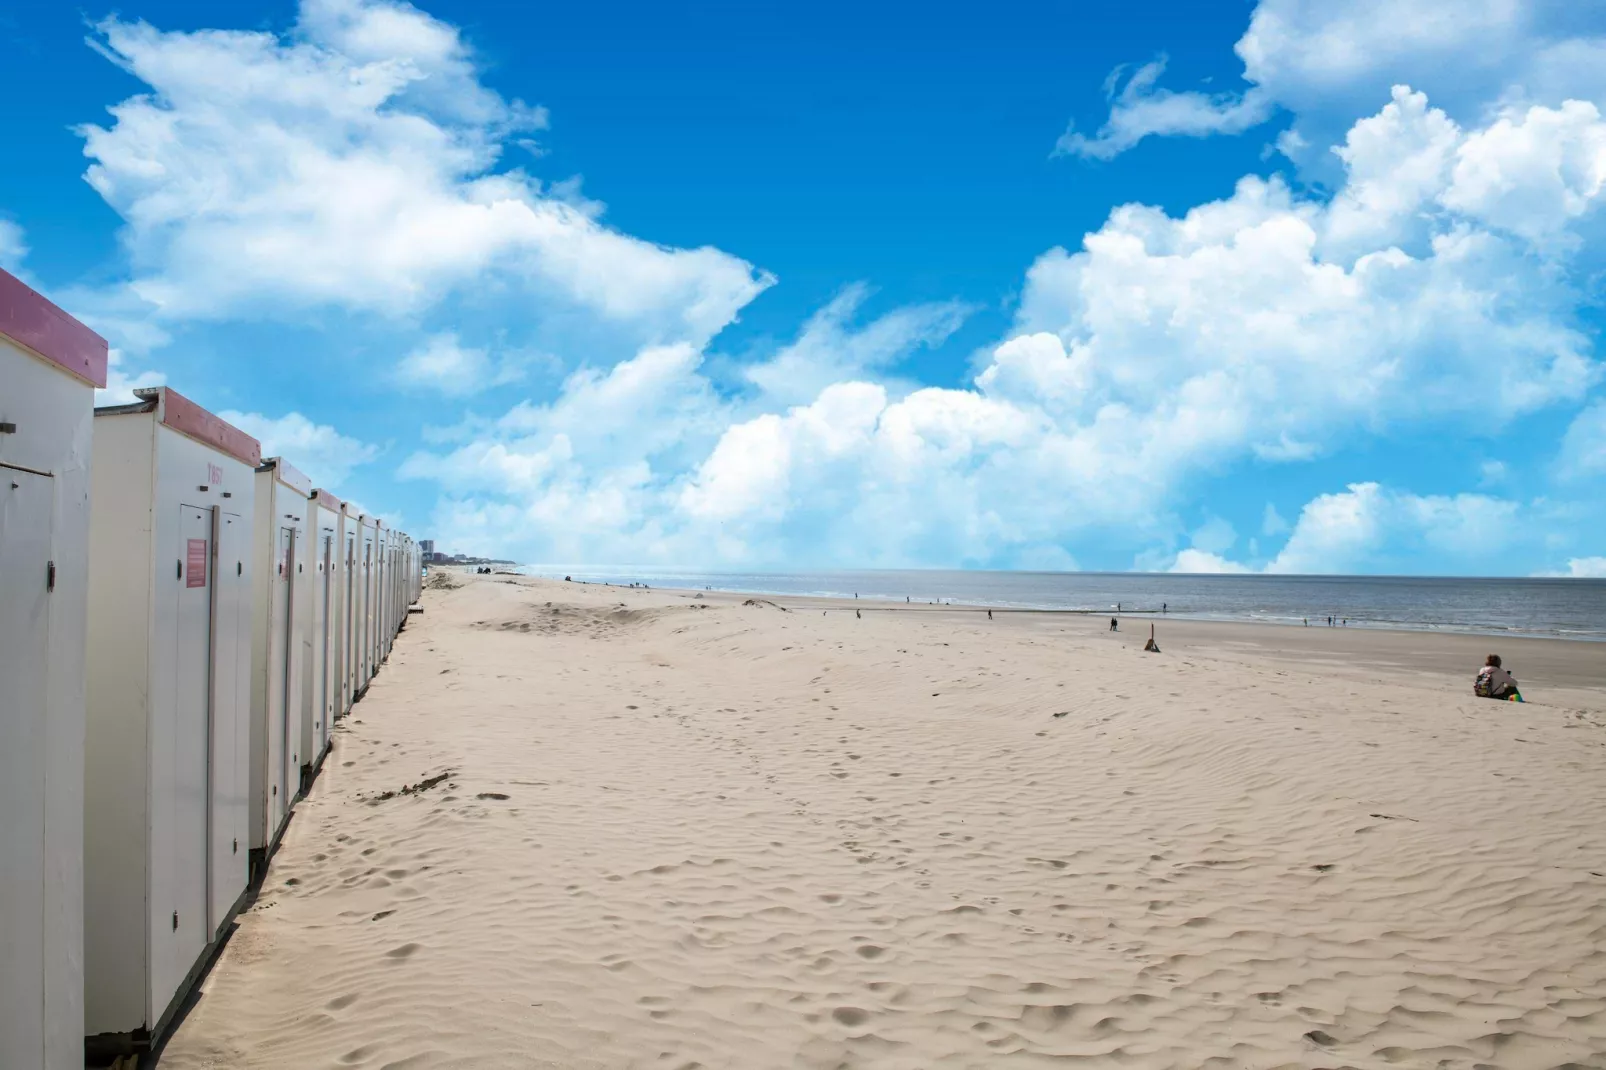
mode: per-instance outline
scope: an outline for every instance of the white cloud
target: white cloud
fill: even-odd
[[[15,272],[29,252],[23,229],[18,225],[8,220],[0,219],[0,267]]]
[[[1086,347],[1074,344],[1069,352],[1059,335],[1047,332],[1019,335],[994,348],[990,364],[976,378],[977,387],[985,394],[1004,399],[1024,399],[1052,409],[1071,409],[1081,404],[1092,379],[1089,354]]]
[[[432,390],[451,397],[467,397],[494,386],[515,382],[523,377],[522,369],[509,360],[494,361],[486,349],[464,346],[454,332],[443,332],[431,336],[401,360],[395,372],[396,383],[406,387]]]
[[[1236,93],[1172,92],[1156,84],[1164,64],[1148,64],[1112,99],[1110,117],[1095,139],[1082,139],[1067,131],[1059,149],[1107,159],[1150,135],[1238,134],[1281,111],[1295,115],[1296,126],[1278,136],[1278,147],[1298,161],[1312,162],[1307,150],[1322,148],[1363,109],[1386,94],[1390,85],[1410,81],[1427,90],[1461,120],[1473,119],[1495,102],[1560,104],[1566,98],[1599,99],[1606,95],[1606,43],[1601,21],[1580,8],[1570,17],[1558,5],[1520,0],[1357,0],[1336,4],[1323,0],[1258,0],[1245,33],[1235,46],[1248,88]]]
[[[1593,477],[1606,477],[1606,400],[1598,400],[1581,411],[1573,420],[1564,436],[1557,462],[1558,474],[1569,481]]]
[[[258,413],[223,411],[217,415],[260,441],[264,457],[280,456],[307,475],[316,487],[337,490],[353,469],[376,458],[381,451],[378,447],[341,434],[332,426],[317,424],[297,411],[278,418],[271,418]]]
[[[1560,574],[1572,578],[1606,578],[1606,556],[1595,556],[1569,559],[1566,572]]]
[[[1435,572],[1452,572],[1471,563],[1495,560],[1498,553],[1519,540],[1518,503],[1482,495],[1424,496],[1388,489],[1376,483],[1356,483],[1337,493],[1322,495],[1307,503],[1283,549],[1264,569],[1270,573],[1313,574],[1414,571],[1408,563],[1426,558],[1439,562]]]
[[[1106,83],[1111,106],[1108,119],[1091,138],[1068,126],[1055,145],[1055,154],[1109,160],[1151,135],[1204,137],[1213,134],[1236,134],[1264,122],[1273,112],[1273,101],[1263,91],[1253,88],[1243,94],[1188,92],[1177,93],[1155,85],[1168,64],[1164,56],[1138,68],[1122,83],[1123,68],[1114,72]]]
[[[1319,495],[1305,505],[1281,551],[1259,569],[1197,544],[1178,553],[1168,570],[1193,573],[1350,574],[1393,573],[1444,574],[1472,571],[1512,574],[1518,570],[1502,565],[1508,552],[1533,546],[1534,514],[1519,502],[1480,494],[1420,495],[1370,482],[1350,484],[1344,491]]]
[[[423,310],[456,289],[510,288],[634,327],[643,338],[706,340],[772,281],[745,262],[712,248],[670,249],[621,234],[597,222],[594,206],[548,190],[519,170],[496,170],[503,138],[544,125],[544,113],[503,99],[477,81],[470,53],[454,29],[405,4],[376,0],[307,0],[294,35],[228,31],[168,32],[111,18],[99,25],[101,51],[151,88],[112,107],[110,126],[82,126],[90,183],[127,222],[124,237],[136,267],[131,288],[163,318],[210,317],[335,305],[395,314]]]
[[[1268,537],[1275,537],[1289,531],[1290,527],[1272,503],[1268,502],[1265,506],[1260,533]]]
[[[1195,548],[1188,548],[1178,553],[1168,571],[1175,573],[1206,574],[1240,574],[1254,571],[1245,565],[1229,560],[1217,554]]]
[[[718,398],[689,347],[574,378],[552,406],[522,407],[451,455],[414,457],[407,469],[455,488],[453,514],[479,545],[506,545],[559,521],[581,553],[543,545],[543,559],[678,559],[737,563],[1006,564],[1100,530],[1129,541],[1175,537],[1167,503],[1191,481],[1249,458],[1286,465],[1403,425],[1480,433],[1509,419],[1582,396],[1602,376],[1588,336],[1576,325],[1565,250],[1487,229],[1443,203],[1453,166],[1410,167],[1425,177],[1405,203],[1342,189],[1330,203],[1294,194],[1282,181],[1245,178],[1231,196],[1173,217],[1152,206],[1123,205],[1074,252],[1052,249],[1029,269],[1014,334],[992,350],[967,389],[909,388],[873,373],[931,318],[896,314],[865,328],[872,339],[853,338],[842,299],[813,320],[787,358],[757,365],[772,395],[753,402]],[[1428,129],[1451,153],[1472,136],[1402,89],[1382,121],[1366,126],[1348,143],[1358,185],[1377,178],[1391,158],[1405,162]],[[1484,548],[1481,503],[1384,497],[1376,531],[1468,564],[1455,539]],[[1359,511],[1354,529],[1318,537],[1318,522],[1351,501],[1344,498],[1303,516],[1276,568],[1361,566],[1380,559]],[[611,404],[629,420],[631,449],[620,449],[605,409],[587,399],[621,390],[621,383],[642,383]],[[848,376],[790,404],[777,401],[813,387],[822,367]],[[1413,510],[1430,512],[1438,533],[1410,535]],[[1210,539],[1189,549],[1221,558],[1230,544]],[[1402,224],[1400,203],[1430,205]],[[1392,241],[1411,230],[1410,250]]]
[[[137,389],[159,386],[166,382],[166,376],[161,372],[150,369],[130,376],[123,368],[123,354],[117,347],[111,347],[108,353],[108,370],[106,386],[95,390],[95,405],[102,406],[129,404],[137,400],[133,392]]]
[[[1539,106],[1508,112],[1486,128],[1470,134],[1458,148],[1452,183],[1441,198],[1445,206],[1493,227],[1510,230],[1537,243],[1555,240],[1577,219],[1597,210],[1606,181],[1606,125],[1595,103],[1570,100],[1555,109]],[[1577,237],[1566,233],[1568,244],[1576,243]]]
[[[969,310],[957,302],[902,306],[858,329],[852,325],[853,318],[869,295],[869,288],[861,284],[848,287],[810,318],[799,338],[768,360],[745,367],[743,376],[760,390],[768,402],[779,405],[807,402],[832,383],[886,370],[919,348],[940,345],[962,324]]]

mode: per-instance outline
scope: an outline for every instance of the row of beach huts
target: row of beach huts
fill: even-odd
[[[0,1069],[59,1070],[155,1046],[228,931],[330,747],[332,726],[364,694],[419,594],[422,562],[415,541],[312,484],[283,458],[262,458],[258,441],[167,387],[135,391],[135,403],[95,409],[94,390],[106,383],[108,343],[17,279],[0,269]]]

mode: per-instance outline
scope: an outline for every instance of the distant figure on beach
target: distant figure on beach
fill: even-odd
[[[856,618],[862,619],[862,614],[857,608],[855,611]]]
[[[1118,614],[1121,610],[1121,604],[1122,603],[1118,602],[1116,608]]]
[[[1114,632],[1118,631],[1118,622],[1116,617],[1112,617],[1110,621],[1110,631]]]
[[[1474,683],[1474,694],[1480,697],[1502,700],[1521,699],[1515,678],[1503,668],[1500,656],[1495,654],[1489,654]]]
[[[987,609],[987,616],[989,620],[993,620],[993,613],[991,609]]]
[[[1308,628],[1309,624],[1308,618],[1303,618],[1303,622],[1304,626]]]
[[[1162,602],[1162,613],[1164,614],[1168,612],[1168,603]]]

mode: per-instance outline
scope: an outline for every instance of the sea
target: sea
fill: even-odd
[[[799,595],[1097,613],[1163,614],[1182,618],[1325,626],[1329,617],[1349,627],[1532,636],[1606,642],[1606,579],[1217,575],[1081,572],[1030,572],[962,570],[900,570],[748,572],[622,567],[527,565],[519,570],[530,575],[581,581],[770,595]]]

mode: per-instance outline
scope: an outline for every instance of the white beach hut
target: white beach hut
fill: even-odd
[[[344,503],[326,490],[315,489],[310,497],[308,541],[304,575],[310,598],[310,611],[305,617],[302,734],[303,764],[310,768],[310,777],[315,777],[327,750],[341,688],[338,680],[343,589],[343,560],[342,527]]]
[[[106,385],[107,342],[8,273],[0,269],[0,949],[0,1066],[22,1070],[63,1070],[83,1066],[82,812],[89,501],[94,388]]]
[[[348,503],[343,503],[340,510],[342,557],[339,655],[337,719],[349,712],[356,687],[357,670],[355,659],[357,649],[356,628],[361,608],[362,593],[358,560],[360,543],[359,516]]]
[[[247,884],[247,814],[253,474],[260,452],[257,441],[167,387],[136,391],[136,403],[95,410],[84,816],[86,1021],[90,1047],[141,1050],[158,1038],[244,896]]]
[[[388,657],[396,627],[395,605],[396,601],[396,579],[397,571],[395,558],[396,532],[388,527],[382,527],[381,535],[383,549],[381,558],[383,565],[381,592],[381,625],[378,638],[379,642],[378,660],[382,664]]]
[[[355,702],[364,694],[375,670],[375,655],[376,613],[378,568],[376,559],[377,543],[377,518],[365,514],[360,516],[358,525],[360,562],[361,608],[357,623],[357,648],[356,660],[358,671],[353,697]]]
[[[253,553],[257,564],[252,635],[251,714],[251,844],[253,873],[260,872],[274,849],[299,790],[302,752],[302,709],[303,639],[309,599],[301,579],[305,574],[303,545],[309,538],[311,481],[280,457],[265,460],[256,471]]]

